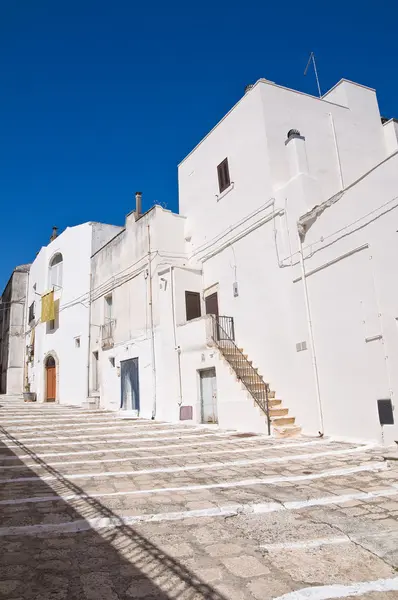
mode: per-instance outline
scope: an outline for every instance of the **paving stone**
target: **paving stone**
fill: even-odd
[[[112,578],[110,574],[102,572],[95,572],[81,576],[81,579],[85,595],[88,600],[119,600],[118,595],[114,592],[112,584]]]
[[[211,546],[206,547],[205,550],[210,556],[220,557],[232,555],[241,555],[246,549],[240,545],[232,543],[218,543],[220,544],[215,544]]]
[[[239,577],[247,578],[255,576],[264,575],[270,573],[270,569],[256,558],[249,555],[242,555],[238,557],[232,557],[221,559],[221,560],[225,566],[230,572]]]
[[[11,580],[6,580],[0,581],[0,595],[7,597],[9,597],[9,594],[15,591],[21,583],[21,581],[9,579]]]
[[[281,596],[293,590],[292,589],[289,584],[279,580],[271,574],[269,577],[260,577],[247,584],[248,589],[256,600],[271,600],[279,596]]]
[[[370,501],[352,501],[333,505],[227,517],[197,517],[181,520],[132,523],[124,527],[59,534],[53,528],[38,535],[14,535],[0,538],[3,554],[0,569],[0,584],[6,587],[11,582],[23,582],[20,586],[0,596],[12,600],[120,600],[131,598],[165,600],[177,593],[190,600],[271,600],[288,592],[309,585],[312,577],[316,586],[332,581],[347,582],[393,575],[398,564],[398,497],[375,497]],[[231,438],[218,438],[214,430],[214,446],[203,446],[200,438],[185,454],[184,434],[172,434],[176,427],[156,422],[144,425],[148,435],[156,429],[166,429],[174,441],[157,442],[155,434],[151,440],[134,445],[134,454],[129,455],[123,450],[110,452],[100,441],[106,439],[106,433],[88,441],[83,429],[99,416],[72,408],[67,411],[75,424],[63,429],[59,427],[51,439],[52,426],[65,407],[31,407],[16,404],[8,414],[1,413],[2,424],[7,428],[7,419],[15,419],[19,411],[26,416],[25,425],[30,426],[38,408],[54,416],[42,430],[13,430],[17,438],[31,438],[26,444],[35,450],[35,438],[49,436],[49,442],[36,451],[66,453],[56,469],[62,476],[74,473],[96,473],[75,481],[80,493],[101,493],[100,498],[38,503],[2,505],[0,527],[38,524],[50,525],[105,516],[113,518],[220,507],[314,499],[341,494],[388,488],[398,482],[398,463],[392,461],[388,471],[361,472],[331,477],[237,487],[187,490],[131,495],[130,491],[208,484],[252,478],[314,474],[327,470],[368,465],[381,458],[377,448],[368,452],[256,465],[227,465],[214,469],[206,469],[207,463],[294,455],[355,447],[341,442],[305,447],[289,447],[289,441],[258,436],[254,444]],[[33,482],[15,482],[0,486],[0,498],[6,500],[76,493],[75,482],[41,481],[39,477],[50,474],[44,467],[7,470],[7,478],[38,477]],[[295,542],[300,543],[346,533],[358,543],[323,547],[264,550],[261,545]],[[201,463],[203,470],[125,475],[126,471],[181,466]],[[112,431],[133,436],[138,422],[118,423],[111,415],[100,413],[105,422],[111,422]],[[98,449],[102,453],[86,457],[94,463],[69,465],[69,461],[86,459],[77,452]],[[125,458],[129,461],[101,463],[101,459]],[[377,596],[377,600],[392,600],[389,593]],[[117,491],[128,493],[120,496],[106,496]],[[256,444],[263,447],[257,451],[247,451]],[[121,471],[121,475],[106,477],[112,471]],[[119,444],[116,437],[109,448],[116,448]],[[57,437],[63,446],[52,446]],[[224,454],[212,454],[217,450],[228,450]],[[230,453],[231,449],[242,449],[240,453]],[[69,444],[79,439],[80,445]],[[27,453],[16,449],[17,454]]]

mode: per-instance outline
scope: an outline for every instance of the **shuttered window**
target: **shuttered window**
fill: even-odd
[[[186,317],[187,321],[197,318],[201,316],[201,310],[200,293],[187,291],[185,292],[186,312]]]
[[[228,158],[225,158],[217,167],[219,187],[220,194],[229,187],[231,183],[230,180],[229,167],[228,162]]]

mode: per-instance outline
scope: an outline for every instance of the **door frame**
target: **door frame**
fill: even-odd
[[[55,399],[53,403],[59,403],[59,361],[57,353],[53,350],[46,352],[43,359],[43,382],[44,380],[42,402],[45,403],[47,402],[47,368],[46,363],[48,358],[51,357],[55,360]]]
[[[217,371],[215,366],[211,366],[201,369],[197,370],[198,389],[199,403],[199,409],[198,413],[200,417],[199,422],[201,424],[210,424],[208,423],[204,423],[203,418],[203,408],[202,385],[202,378],[201,374],[210,371],[214,371],[214,375],[216,384],[216,392],[217,390]],[[216,403],[216,410],[217,422],[213,424],[218,424],[219,420],[218,409],[218,394],[217,392]]]
[[[140,374],[139,363],[140,365],[139,357],[130,357],[120,361],[120,381],[121,385],[120,390],[120,406],[119,410],[122,411],[128,411],[126,412],[132,411],[136,412],[139,416],[141,408],[140,395]],[[123,407],[123,384],[122,363],[127,361],[136,361],[137,377],[138,407],[129,409]]]

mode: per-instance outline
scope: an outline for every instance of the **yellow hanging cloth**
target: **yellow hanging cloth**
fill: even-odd
[[[55,311],[54,294],[54,290],[45,294],[41,298],[41,322],[47,322],[55,320]]]

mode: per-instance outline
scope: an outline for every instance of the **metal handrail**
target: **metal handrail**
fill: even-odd
[[[269,409],[269,404],[268,385],[263,379],[237,346],[235,342],[234,322],[232,317],[214,315],[210,315],[212,322],[212,338],[215,343],[236,373],[237,376],[253,398],[256,403],[265,414],[267,418],[268,435],[271,435],[271,425]]]

